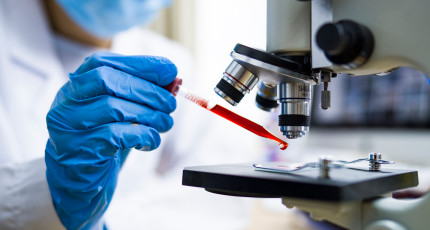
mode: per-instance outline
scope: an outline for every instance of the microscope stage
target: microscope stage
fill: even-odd
[[[186,167],[183,171],[183,175],[182,184],[188,186],[201,187],[210,192],[226,195],[249,197],[290,197],[332,201],[347,201],[367,199],[400,189],[417,186],[418,184],[418,176],[417,171],[396,169],[383,169],[379,172],[374,172],[362,169],[350,168],[334,168],[330,170],[330,179],[323,179],[319,178],[319,169],[315,168],[310,170],[297,171],[292,173],[280,173],[255,170],[252,164],[234,164],[232,165],[221,165]]]

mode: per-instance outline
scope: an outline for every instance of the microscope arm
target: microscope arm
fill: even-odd
[[[346,73],[352,75],[364,75],[388,73],[401,66],[408,66],[422,71],[426,74],[430,75],[430,47],[428,40],[430,33],[428,25],[430,18],[428,11],[430,7],[430,2],[426,0],[405,1],[401,0],[363,0],[359,1],[353,0],[288,1],[275,0],[268,0],[268,12],[267,51],[278,54],[295,53],[299,51],[303,53],[312,52],[312,69],[322,68],[338,73]],[[390,198],[377,198],[370,200],[351,202],[328,202],[290,198],[283,198],[283,203],[288,207],[296,207],[310,213],[315,220],[327,220],[338,225],[352,229],[365,229],[369,230],[384,229],[402,230],[407,229],[428,229],[430,225],[430,218],[426,217],[430,210],[430,193],[420,198],[412,200],[401,200]],[[322,21],[328,22],[334,23],[344,20],[351,20],[367,27],[372,33],[374,40],[374,45],[371,55],[363,65],[352,68],[346,68],[345,65],[326,64],[326,59],[322,58],[316,49],[316,25]],[[332,11],[332,15],[318,20],[327,10]],[[281,11],[287,11],[292,13],[282,15]]]
[[[430,51],[428,40],[430,33],[428,26],[430,19],[428,12],[430,2],[426,0],[405,1],[401,0],[363,0],[359,1],[353,0],[320,0],[316,1],[278,0],[268,0],[267,11],[267,52],[276,54],[295,53],[312,53],[312,69],[326,68],[338,73],[346,73],[359,76],[388,72],[400,66],[407,66],[415,68],[430,75],[430,59],[428,55]],[[321,25],[330,22],[336,23],[343,20],[348,20],[356,22],[368,28],[373,35],[375,43],[372,54],[364,65],[353,68],[348,68],[325,61],[323,56],[314,53],[322,50],[315,46],[316,34]]]

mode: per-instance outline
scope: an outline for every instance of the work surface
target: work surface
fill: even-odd
[[[346,168],[336,168],[331,170],[330,179],[323,179],[319,178],[319,171],[317,168],[305,171],[299,171],[287,174],[262,171],[258,171],[250,164],[234,164],[232,165],[221,165],[186,167],[183,171],[183,175],[182,184],[184,185],[204,188],[208,191],[221,194],[228,195],[251,197],[290,197],[311,199],[333,201],[339,201],[360,200],[370,198],[400,189],[417,186],[418,182],[417,171],[396,169],[383,169],[379,172],[372,172],[365,170]]]

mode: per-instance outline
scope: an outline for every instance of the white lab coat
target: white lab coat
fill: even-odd
[[[59,229],[63,228],[55,212],[46,180],[45,173],[44,150],[48,135],[46,128],[45,117],[58,89],[67,81],[67,73],[73,71],[80,65],[84,58],[97,50],[93,48],[78,45],[56,35],[51,32],[39,0],[0,0],[0,229]],[[186,216],[193,215],[198,221],[175,228],[182,229],[200,228],[203,223],[208,229],[227,228],[236,229],[243,228],[248,219],[240,218],[249,210],[240,199],[212,195],[196,189],[190,191],[196,195],[190,195],[187,189],[180,185],[180,173],[186,154],[194,152],[193,147],[200,145],[212,146],[217,144],[210,138],[208,144],[199,143],[210,125],[198,118],[205,112],[196,106],[184,103],[178,98],[178,108],[174,115],[175,126],[169,133],[162,136],[161,151],[146,153],[131,153],[119,181],[118,188],[113,200],[113,208],[108,209],[107,222],[111,226],[121,228],[126,226],[135,228],[144,225],[150,229],[172,229],[172,226],[177,226],[175,222],[164,222],[157,217],[153,226],[147,224],[148,219],[140,219],[140,214],[135,212],[134,221],[125,211],[144,209],[143,214],[150,214],[153,219],[154,207],[166,209],[175,205],[168,199],[177,199],[167,194],[182,194],[180,198],[184,202],[175,207]],[[152,32],[135,29],[116,36],[111,51],[126,54],[139,54],[165,56],[170,58],[178,67],[179,73],[188,87],[192,87],[192,81],[188,80],[192,74],[192,62],[190,56],[178,45]],[[136,198],[136,193],[130,198],[125,198],[129,193],[159,180],[160,175],[168,175],[170,170],[175,168],[173,180],[169,186],[164,185],[162,192],[156,189],[146,195],[141,193],[153,203],[153,199],[147,196],[152,195],[160,199],[161,194],[167,206],[156,203],[151,207],[144,200],[142,208]],[[212,208],[205,219],[197,215],[201,210],[186,210],[187,203],[194,209],[193,201],[201,201],[199,209],[205,209],[211,203],[203,203],[201,199],[212,200]],[[219,222],[223,215],[233,221]],[[215,210],[218,204],[223,210],[222,214]],[[178,188],[186,191],[179,192],[173,191]],[[218,159],[226,159],[221,155],[217,155]],[[202,130],[201,122],[207,125]],[[170,141],[168,135],[175,136]],[[174,215],[183,220],[181,215]],[[190,160],[195,163],[200,160]],[[231,155],[227,150],[226,154]]]
[[[45,177],[44,151],[47,135],[45,117],[55,92],[65,80],[59,61],[56,56],[48,28],[37,1],[7,0],[0,0],[0,229],[61,229],[62,225],[56,216]]]

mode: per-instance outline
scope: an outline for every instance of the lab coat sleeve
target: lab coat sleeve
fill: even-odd
[[[14,163],[0,166],[0,229],[4,230],[15,229],[31,230],[42,229],[46,230],[53,229],[64,229],[55,211],[46,179],[46,169],[45,162],[43,158],[38,159],[22,163]]]

